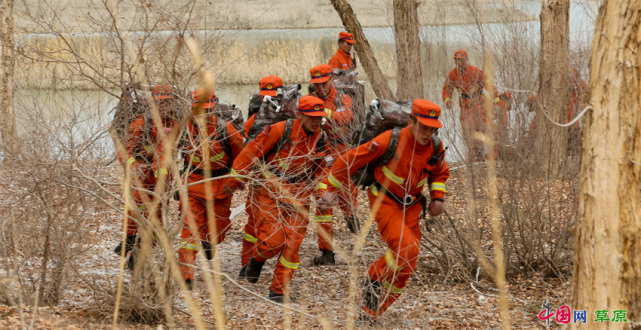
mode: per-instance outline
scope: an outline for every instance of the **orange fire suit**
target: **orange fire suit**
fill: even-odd
[[[134,188],[141,188],[152,192],[156,186],[156,177],[154,171],[154,163],[156,158],[162,151],[163,141],[159,141],[159,135],[155,126],[147,134],[145,131],[145,121],[141,115],[130,124],[126,146],[128,161],[132,175],[132,183]],[[137,189],[132,189],[132,193],[134,201],[143,217],[148,219],[150,214],[145,201],[149,202],[154,200],[154,196]],[[140,226],[134,221],[130,219],[127,222],[127,228],[122,228],[127,231],[127,235],[137,235]],[[163,121],[163,129],[168,133],[174,124],[173,121]],[[161,215],[161,208],[157,207],[157,218],[160,219]],[[129,210],[128,215],[135,218],[135,212]],[[124,155],[117,155],[122,163],[124,160]]]
[[[345,70],[354,69],[355,67],[354,59],[352,58],[350,54],[346,53],[340,49],[338,50],[329,61],[329,65],[334,69],[338,69]]]
[[[470,147],[472,155],[477,155],[483,148],[483,144],[473,138],[474,132],[485,132],[485,127],[488,121],[485,114],[484,101],[482,94],[484,87],[485,78],[482,70],[471,65],[467,65],[464,71],[455,67],[448,75],[444,83],[442,93],[443,100],[446,104],[452,99],[454,89],[459,89],[461,94],[459,102],[461,111],[460,116],[464,139],[472,141]]]
[[[224,190],[225,180],[215,180],[209,182],[188,186],[188,196],[180,200],[180,212],[184,212],[183,203],[187,202],[189,206],[181,234],[181,247],[179,251],[179,262],[194,266],[198,250],[198,244],[200,240],[212,244],[218,244],[224,241],[226,233],[231,227],[230,211],[232,196],[227,195]],[[217,131],[217,116],[209,115],[207,119],[207,130],[211,173],[211,177],[227,175],[232,161],[241,151],[244,143],[241,135],[230,122],[226,122],[226,132],[231,154],[227,154],[217,136],[224,133]],[[186,161],[192,165],[186,170],[188,174],[188,185],[205,179],[204,173],[205,165],[200,130],[192,121],[188,127],[185,146],[186,152]],[[207,206],[206,185],[210,186],[212,190],[214,219],[208,223],[207,214]],[[184,279],[192,279],[194,275],[194,269],[187,266],[181,266],[181,271]],[[210,224],[216,227],[210,229]]]
[[[322,128],[327,132],[332,154],[330,163],[342,156],[348,149],[348,144],[344,142],[349,136],[351,131],[350,126],[354,120],[353,115],[353,101],[349,95],[344,94],[337,108],[335,100],[337,92],[333,86],[330,92],[326,97],[321,97],[314,93],[311,95],[319,98],[325,102],[326,109],[330,111],[330,116],[327,117],[328,121]],[[326,240],[321,233],[318,237],[318,245],[320,250],[328,250],[333,251],[332,243],[333,237],[333,208],[327,208],[322,210],[316,209],[315,221],[319,226],[319,230],[324,230],[328,236]],[[345,216],[353,216],[354,211],[358,206],[358,188],[351,183],[342,188],[339,193],[339,206]],[[319,183],[316,187],[316,196],[319,197],[324,193],[327,186],[323,183]],[[326,178],[329,173],[325,170],[323,177]]]
[[[377,198],[382,198],[382,204],[375,216],[380,234],[388,246],[386,253],[378,260],[369,266],[368,273],[371,280],[380,284],[385,290],[380,296],[378,311],[364,306],[363,310],[373,318],[382,313],[394,302],[398,299],[415,267],[418,257],[421,237],[419,219],[422,207],[420,202],[406,206],[393,199],[389,193],[402,199],[409,195],[415,202],[427,182],[432,199],[442,199],[446,191],[445,183],[449,176],[449,169],[443,157],[432,167],[428,163],[434,153],[432,142],[425,146],[418,145],[408,127],[401,130],[395,157],[387,164],[378,167],[373,171],[377,182],[368,189],[369,205],[374,205]],[[346,155],[337,160],[330,171],[328,191],[333,192],[350,181],[350,174],[365,165],[370,164],[383,155],[390,143],[391,131],[387,131],[367,143],[348,151]],[[380,188],[380,184],[388,189],[386,194]],[[443,150],[442,144],[439,153]]]
[[[245,136],[248,137],[249,137],[249,132],[255,121],[255,118],[256,114],[253,114],[252,116],[248,118],[248,120],[244,122],[244,127]]]
[[[257,159],[264,159],[268,169],[261,173],[266,179],[266,184],[254,186],[252,197],[252,210],[255,222],[256,242],[252,251],[252,257],[260,263],[280,254],[273,277],[270,289],[279,294],[284,294],[285,287],[292,277],[300,262],[299,255],[299,247],[306,233],[308,222],[307,214],[309,210],[310,198],[314,187],[308,183],[317,179],[321,170],[325,165],[325,158],[329,151],[327,146],[318,151],[316,145],[322,135],[320,130],[310,135],[306,134],[297,118],[293,123],[290,141],[280,151],[275,149],[285,130],[286,122],[280,122],[267,127],[252,141],[248,143],[233,163],[231,174],[246,176],[250,175]],[[227,183],[232,190],[241,185],[239,181],[232,179]]]

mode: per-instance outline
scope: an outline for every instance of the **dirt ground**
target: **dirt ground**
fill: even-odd
[[[450,277],[446,279],[434,258],[429,252],[422,249],[417,268],[406,286],[404,295],[380,318],[375,328],[386,329],[492,329],[498,327],[500,319],[492,283],[482,275],[477,285]],[[34,319],[36,329],[110,329],[112,321],[109,316],[114,306],[102,306],[94,298],[90,284],[115,289],[119,271],[119,257],[111,251],[120,238],[121,214],[115,210],[107,209],[87,224],[91,229],[85,239],[90,241],[89,247],[72,266],[67,276],[63,300],[58,306],[39,308]],[[271,260],[267,263],[260,280],[256,285],[243,281],[235,282],[240,268],[240,252],[242,241],[242,229],[247,217],[244,213],[235,219],[227,240],[221,244],[219,258],[223,272],[235,281],[223,280],[224,309],[228,329],[299,329],[322,328],[316,319],[305,318],[302,314],[285,312],[282,308],[259,298],[267,295],[272,273],[276,260]],[[317,233],[310,227],[300,250],[301,265],[291,283],[293,301],[291,307],[328,321],[332,328],[345,329],[349,302],[348,298],[350,273],[346,263],[339,256],[335,267],[312,267],[311,260],[317,253]],[[553,306],[563,305],[569,298],[569,282],[536,276],[528,277],[514,276],[508,279],[511,296],[511,313],[513,329],[543,329],[546,325],[537,319],[542,304],[548,299]],[[385,246],[373,226],[368,235],[367,243],[361,254],[358,269],[360,280],[366,276],[366,265],[380,257],[385,252]],[[193,293],[209,329],[215,329],[212,304],[202,282],[202,274],[198,271],[196,288]],[[176,293],[173,316],[179,329],[195,329],[194,323],[181,293]],[[15,307],[0,305],[0,329],[20,329],[21,315]],[[343,248],[351,248],[354,239],[340,216],[336,228],[336,240]],[[118,329],[166,329],[166,325],[155,325],[120,322]],[[28,328],[33,316],[33,308],[26,307],[23,316]],[[244,203],[244,194],[236,194],[232,207]],[[362,213],[368,209],[363,192],[359,197]],[[131,272],[125,271],[125,285],[131,281]],[[453,171],[452,179],[457,179],[460,171]],[[37,269],[37,262],[32,266]],[[239,287],[249,290],[251,294]]]

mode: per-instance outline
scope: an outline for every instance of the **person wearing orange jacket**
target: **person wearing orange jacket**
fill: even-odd
[[[365,165],[373,163],[385,153],[395,132],[398,136],[398,143],[395,150],[395,156],[389,162],[374,169],[375,182],[368,188],[368,195],[371,207],[381,202],[380,207],[374,216],[381,237],[388,245],[387,251],[381,258],[369,265],[368,277],[363,285],[364,297],[360,320],[372,322],[394,302],[399,298],[417,263],[421,236],[419,218],[427,197],[422,194],[425,185],[429,186],[431,201],[426,209],[433,217],[442,213],[447,180],[449,176],[449,170],[444,158],[444,148],[438,141],[438,150],[434,150],[433,134],[442,124],[438,119],[441,112],[440,108],[430,101],[418,99],[413,102],[408,126],[398,131],[388,131],[378,136],[371,141],[350,150],[332,166],[328,180],[329,186],[322,199],[329,203],[337,199],[337,191],[351,180],[350,175]]]
[[[483,150],[484,150],[482,143],[474,138],[474,132],[484,132],[488,121],[485,114],[483,91],[485,87],[485,79],[483,71],[478,68],[468,64],[469,61],[467,52],[463,50],[457,50],[454,54],[454,59],[457,67],[450,71],[444,83],[442,91],[442,97],[447,109],[451,111],[453,104],[452,99],[454,89],[458,89],[460,93],[459,105],[461,110],[460,117],[463,133],[463,137],[466,141],[470,150],[471,161],[482,159]]]
[[[338,50],[329,61],[330,66],[335,69],[348,70],[356,68],[356,64],[350,53],[353,46],[356,42],[354,41],[353,34],[345,32],[340,32],[339,35],[338,46]]]
[[[248,215],[248,221],[244,228],[243,237],[243,243],[241,253],[241,269],[239,277],[243,278],[245,273],[245,269],[251,257],[251,251],[257,241],[255,230],[255,220],[252,209],[252,201],[253,189],[250,184],[245,210]],[[274,97],[277,95],[277,89],[282,87],[283,83],[281,78],[277,76],[266,76],[261,79],[259,83],[260,90],[259,93],[262,102],[263,97],[268,95]],[[244,123],[245,136],[249,138],[249,132],[254,123],[255,117],[255,113]]]
[[[232,195],[227,195],[224,190],[224,180],[216,180],[202,183],[206,175],[206,162],[209,161],[209,177],[214,178],[228,174],[233,160],[237,157],[244,145],[243,138],[231,123],[215,116],[212,112],[215,105],[216,96],[213,91],[204,96],[205,90],[200,89],[191,93],[194,117],[187,126],[187,132],[185,140],[185,171],[188,175],[187,196],[181,196],[179,209],[181,214],[186,213],[181,235],[181,242],[179,252],[179,261],[184,264],[180,266],[183,278],[190,290],[193,286],[194,269],[186,265],[195,265],[196,257],[199,250],[199,242],[208,260],[213,259],[212,245],[221,243],[231,226],[231,220],[229,220]],[[213,206],[214,219],[207,219],[207,205],[209,201]],[[208,154],[209,160],[205,159],[203,152],[204,147],[208,148]],[[206,184],[211,190],[211,195],[207,195]],[[204,113],[200,114],[201,109],[205,109]]]
[[[334,89],[333,70],[328,64],[321,64],[310,69],[311,78],[310,83],[314,86],[314,91],[311,95],[319,98],[324,101],[325,107],[328,111],[329,115],[323,129],[327,132],[332,154],[332,160],[339,158],[349,149],[346,140],[351,132],[350,126],[353,122],[353,102],[350,96]],[[320,208],[316,209],[315,221],[319,226],[319,230],[323,230],[326,234],[318,233],[318,245],[321,252],[320,256],[315,257],[313,263],[319,265],[335,264],[335,258],[332,245],[333,233],[333,208]],[[353,185],[347,185],[341,191],[339,205],[345,217],[348,227],[353,233],[357,233],[360,225],[354,214],[357,207],[358,188]],[[322,196],[326,188],[326,184],[320,183],[316,187],[318,197]]]
[[[245,278],[251,283],[257,283],[265,261],[280,255],[274,271],[269,297],[273,301],[282,302],[287,286],[299,264],[299,247],[306,233],[311,195],[313,191],[312,182],[318,178],[320,171],[325,165],[329,150],[326,143],[326,134],[320,129],[323,116],[327,116],[323,101],[315,97],[306,96],[299,99],[298,107],[299,113],[297,120],[292,119],[266,127],[253,141],[249,142],[234,161],[231,174],[238,176],[228,180],[225,188],[229,195],[244,186],[243,181],[251,175],[257,160],[265,166],[256,166],[266,180],[264,184],[253,186],[253,205],[260,206],[252,208],[256,223],[256,240],[250,260],[245,269]]]
[[[149,113],[144,113],[139,116],[130,124],[126,143],[127,163],[133,174],[131,183],[134,189],[131,189],[134,202],[137,206],[139,212],[143,218],[149,219],[150,214],[146,204],[155,199],[146,191],[155,191],[157,174],[154,170],[154,163],[163,147],[163,139],[172,129],[176,124],[176,110],[178,106],[178,101],[173,87],[166,85],[154,85],[151,89],[151,94],[157,108],[163,126],[158,128]],[[135,257],[133,252],[136,236],[139,230],[139,224],[135,221],[136,211],[129,210],[126,229],[125,255],[132,251],[127,260],[128,267],[133,270],[135,262]],[[122,241],[114,250],[115,254],[121,255],[123,246]],[[161,219],[161,210],[159,206],[156,213],[157,219]],[[124,161],[126,155],[119,155],[120,162]]]

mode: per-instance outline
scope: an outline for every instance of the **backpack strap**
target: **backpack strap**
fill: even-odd
[[[401,128],[396,126],[392,131],[390,138],[390,141],[386,150],[383,155],[373,162],[374,167],[373,165],[372,169],[381,166],[388,164],[392,159],[395,154],[396,149],[398,145],[398,142],[400,138]]]
[[[440,152],[441,142],[438,136],[434,135],[430,138],[432,139],[433,150],[433,154],[431,158],[428,162],[428,165],[433,166],[435,166],[441,159],[445,150],[442,151],[444,152]]]
[[[217,133],[216,140],[220,143],[223,150],[226,154],[232,157],[231,147],[228,136],[226,121],[220,117],[216,116],[217,128]],[[233,158],[226,167],[227,168],[231,168],[231,163],[233,163]]]
[[[321,130],[321,135],[319,140],[316,145],[316,152],[319,153],[320,153],[326,150],[326,147],[328,143],[328,138],[326,132],[323,130]]]
[[[271,155],[275,153],[279,153],[282,149],[283,147],[289,143],[291,143],[291,136],[293,125],[295,119],[287,119],[283,135],[281,137],[277,143],[276,146],[266,153],[264,154],[263,159],[263,160],[267,160],[267,158]]]

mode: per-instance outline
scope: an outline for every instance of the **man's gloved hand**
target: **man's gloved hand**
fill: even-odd
[[[436,216],[440,215],[443,211],[443,201],[441,200],[432,200],[428,207],[428,211],[431,216]]]
[[[325,208],[331,207],[335,204],[337,196],[336,192],[332,192],[326,191],[323,195],[318,201],[318,204]]]

